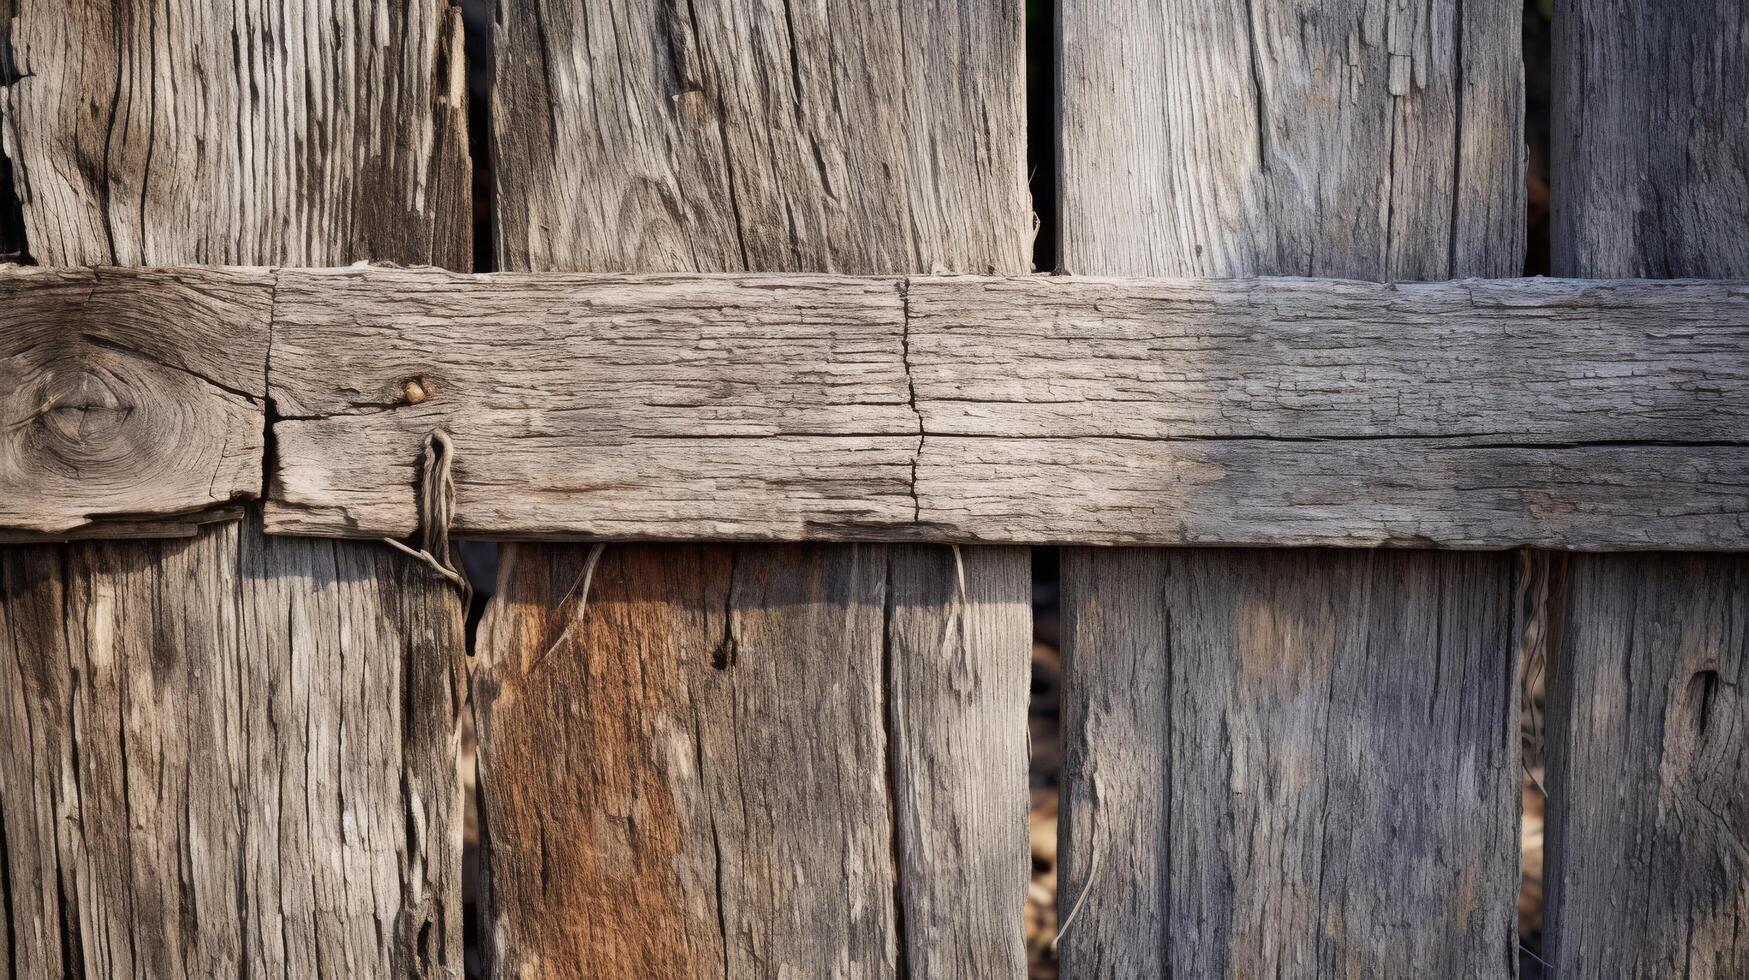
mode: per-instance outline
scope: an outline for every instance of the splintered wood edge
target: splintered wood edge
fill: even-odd
[[[0,360],[10,448],[85,435],[87,420],[37,418],[29,404],[50,384],[77,394],[87,415],[182,390],[173,406],[117,410],[116,445],[166,447],[182,464],[78,442],[0,459],[0,542],[185,535],[262,497],[270,533],[351,538],[413,535],[421,441],[435,428],[456,440],[457,535],[510,540],[888,541],[1022,544],[1399,547],[1742,551],[1749,539],[1749,286],[1729,281],[1472,280],[1394,285],[1311,279],[1202,280],[781,275],[480,275],[362,265],[343,269],[10,269],[0,272],[0,351],[23,345],[33,357]],[[65,458],[83,453],[111,468],[103,482],[68,479]],[[140,373],[116,385],[114,362]]]

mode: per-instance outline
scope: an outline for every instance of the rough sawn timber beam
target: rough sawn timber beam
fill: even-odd
[[[174,513],[251,494],[245,475],[210,481],[210,459],[272,447],[265,519],[273,532],[354,538],[413,533],[421,440],[440,428],[456,442],[457,533],[512,539],[918,540],[1011,543],[1403,546],[1746,550],[1749,536],[1749,286],[1732,282],[1485,280],[1386,285],[1321,279],[1192,280],[764,275],[457,274],[426,269],[358,267],[327,270],[169,270],[129,287],[142,312],[66,303],[60,332],[33,294],[65,289],[66,271],[8,272],[9,304],[0,313],[0,391],[9,413],[0,468],[0,527],[65,531],[71,518]],[[200,380],[177,410],[92,429],[33,413],[50,336],[58,370],[101,377],[117,345],[71,343],[137,320],[163,321],[154,342],[189,348],[151,360],[179,379],[201,358],[257,356],[201,340],[197,313],[164,316],[165,295],[221,295],[251,274],[272,302],[265,407],[243,382]],[[41,446],[74,433],[109,441],[138,478],[91,488],[53,468],[75,451],[110,458],[92,447]],[[250,443],[231,412],[258,404],[273,438]],[[176,440],[126,435],[165,416],[176,422]],[[200,459],[199,481],[162,459]],[[243,441],[203,447],[233,429]],[[217,412],[223,426],[182,419]]]

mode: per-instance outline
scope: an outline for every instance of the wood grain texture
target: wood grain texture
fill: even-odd
[[[438,837],[455,832],[452,721],[462,689],[447,657],[463,643],[460,613],[434,598],[422,571],[388,552],[336,542],[271,543],[248,524],[210,525],[190,541],[15,547],[0,551],[0,734],[10,749],[0,757],[6,867],[6,961],[15,976],[448,976],[461,944],[455,902],[458,866]]]
[[[1749,394],[1749,306],[1741,284],[1523,280],[1387,285],[1325,280],[1120,280],[1035,277],[864,279],[805,276],[462,276],[394,268],[280,273],[273,378],[277,462],[268,528],[302,534],[408,535],[416,523],[415,470],[425,432],[445,427],[458,445],[458,530],[512,537],[942,540],[1001,542],[1512,546],[1526,543],[1576,549],[1749,546],[1749,457],[1742,440]]]
[[[711,828],[653,820],[627,827],[630,845],[654,857],[643,882],[624,881],[624,863],[565,850],[548,861],[549,879],[599,897],[545,914],[528,893],[493,892],[484,911],[494,957],[522,976],[568,976],[579,963],[601,966],[603,976],[675,969],[683,975],[889,975],[915,964],[946,976],[1019,977],[1025,972],[1021,933],[1027,854],[1023,757],[1029,645],[1029,589],[1005,570],[1021,558],[965,553],[968,595],[992,598],[958,648],[912,647],[915,629],[957,602],[956,577],[941,548],[743,548],[694,572],[695,546],[642,549],[623,558],[625,616],[572,655],[606,663],[645,662],[662,649],[717,649],[718,633],[695,638],[674,622],[729,595],[738,653],[693,693],[732,706],[733,741],[708,728],[699,738]],[[1025,273],[1030,249],[1023,114],[1022,6],[1013,0],[893,0],[856,4],[686,4],[639,0],[593,3],[511,0],[500,5],[493,111],[499,257],[507,270],[606,272]],[[501,845],[527,853],[527,835],[499,836],[496,813],[572,777],[551,762],[552,743],[573,737],[542,713],[543,682],[491,667],[505,684],[481,733],[483,804],[495,882],[518,865],[500,863]],[[626,736],[566,746],[572,757],[683,753],[684,738],[663,736],[671,682],[646,672],[637,681]],[[515,621],[532,636],[569,604],[563,575],[496,610],[498,637]],[[575,550],[513,546],[508,568],[583,560]],[[982,666],[974,686],[941,686],[940,673],[962,659]],[[688,904],[651,915],[631,893],[684,896]],[[869,604],[901,591],[918,603],[913,613]],[[488,641],[481,657],[501,661],[520,649]],[[661,863],[675,845],[708,858]],[[898,458],[914,455],[918,432],[913,418]],[[697,869],[708,869],[716,889],[690,888]],[[515,744],[544,746],[519,766]],[[797,445],[791,469],[817,454]],[[685,962],[648,958],[656,945]],[[529,715],[505,707],[526,695]]]
[[[391,269],[282,276],[282,322],[275,350],[278,466],[269,523],[275,531],[408,534],[412,531],[414,471],[424,433],[441,426],[457,441],[458,531],[503,536],[575,535],[583,528],[620,538],[808,537],[810,528],[879,526],[910,521],[915,509],[909,490],[919,432],[903,362],[904,328],[900,283],[893,279],[524,276],[456,277]],[[409,405],[408,383],[416,383],[424,400]]]
[[[545,271],[799,271],[874,274],[933,271],[1016,273],[1029,267],[1031,227],[1025,168],[1022,5],[994,0],[889,0],[852,4],[680,4],[663,0],[620,0],[586,5],[560,0],[503,0],[497,20],[493,113],[500,268]]]
[[[174,272],[0,268],[0,526],[51,535],[88,527],[110,515],[129,515],[134,521],[199,510],[260,496],[266,425],[264,404],[273,279],[258,272]]]
[[[1587,555],[1568,566],[1563,631],[1549,719],[1549,885],[1543,956],[1558,970],[1576,975],[1731,977],[1749,972],[1749,951],[1738,925],[1749,911],[1749,796],[1742,787],[1749,776],[1749,708],[1742,693],[1749,680],[1749,566],[1740,557]]]
[[[1016,722],[1028,716],[1032,641],[1031,555],[1021,548],[890,548],[888,558],[886,710],[895,846],[904,947],[901,962],[909,975],[933,977],[1019,977],[1028,972],[1018,921],[1026,902],[1027,865],[1016,863],[1015,829],[1027,825],[1029,732]]]
[[[1152,5],[1116,0],[1065,0],[1059,10],[1059,191],[1063,270],[1077,274],[1190,276],[1295,275],[1391,280],[1425,280],[1517,274],[1525,240],[1521,5],[1508,0],[1435,0],[1413,4],[1342,0],[1174,0]]]
[[[955,576],[950,548],[660,546],[607,547],[587,587],[585,551],[516,547],[482,633],[484,660],[475,681],[487,816],[494,969],[506,976],[692,976],[795,971],[809,976],[893,974],[900,961],[941,976],[1022,971],[1017,923],[1025,883],[1010,844],[1025,808],[1024,676],[1027,569],[1024,551],[968,552],[965,608],[942,590]],[[907,935],[955,940],[900,945]]]
[[[1515,839],[1517,767],[1508,556],[1391,552],[1126,550],[1116,554],[1070,551],[1063,569],[1067,670],[1065,713],[1077,900],[1086,902],[1064,938],[1065,969],[1079,976],[1510,975],[1514,955],[1517,854],[1503,844]]]
[[[1738,691],[1749,649],[1749,568],[1740,556],[1574,556],[1567,568],[1567,589],[1550,600],[1563,624],[1550,694],[1547,844],[1543,956],[1559,975],[1727,977],[1749,972],[1749,936],[1740,928],[1749,904],[1749,796],[1741,774],[1749,754],[1749,727]],[[1749,251],[1741,232],[1749,207],[1749,13],[1733,3],[1642,4],[1559,4],[1554,51],[1552,250],[1556,271],[1566,275],[1739,276],[1749,273]]]
[[[1061,915],[1085,894],[1089,904],[1062,940],[1064,976],[1269,975],[1499,975],[1514,969],[1517,874],[1514,645],[1505,615],[1512,570],[1501,556],[1322,554],[1270,552],[1065,553],[1065,690],[1072,700],[1059,873]],[[1521,268],[1524,234],[1520,5],[1506,0],[1437,0],[1423,4],[1180,1],[1149,7],[1106,0],[1068,0],[1060,15],[1062,266],[1074,273],[1108,275],[1328,275],[1373,281],[1509,275]],[[1501,474],[1438,475],[1455,460],[1411,439],[1397,444],[1387,463],[1346,472],[1389,475],[1363,489],[1337,472],[1354,460],[1280,478],[1308,503],[1395,496],[1421,514],[1432,499],[1499,498]],[[1521,499],[1511,510],[1550,516],[1570,508]],[[1347,842],[1389,839],[1382,854]],[[1125,575],[1178,571],[1166,582]],[[1095,854],[1112,863],[1095,877]]]
[[[1613,276],[1735,278],[1749,269],[1749,240],[1742,232],[1749,219],[1749,21],[1749,12],[1733,0],[1682,0],[1657,4],[1635,0],[1561,1],[1554,22],[1554,106],[1551,111],[1552,261],[1558,274],[1598,277]]]
[[[262,391],[274,403],[271,532],[405,537],[416,530],[416,469],[424,434],[442,427],[457,440],[460,532],[520,537],[1260,544],[1743,548],[1748,541],[1743,407],[1749,404],[1749,305],[1740,282],[1517,280],[1388,285],[1313,279],[852,278],[823,276],[462,275],[432,270],[363,267],[331,270],[7,273],[20,384],[13,386],[11,495],[0,516],[15,533],[91,532],[89,515],[172,515],[257,492],[263,447]],[[159,396],[125,372],[137,366],[185,397],[127,412],[116,407]],[[271,295],[273,366],[262,378]],[[252,342],[214,344],[234,323]]]
[[[930,439],[918,463],[918,505],[934,539],[1078,544],[1498,548],[1529,546],[1578,551],[1683,549],[1741,551],[1749,544],[1744,510],[1749,461],[1742,447],[1597,446],[1572,449],[1501,446],[1474,448],[1439,440],[1400,439],[1364,451],[1344,441],[1292,445],[1292,453],[1270,440],[1148,443],[1122,439]]]
[[[15,0],[12,44],[19,81],[4,90],[6,139],[32,254],[42,263],[140,265],[274,263],[328,265],[369,259],[467,268],[471,262],[465,91],[460,9],[444,0],[391,3],[375,0],[236,0],[220,4],[167,0],[120,4],[97,0]]]
[[[4,685],[6,744],[32,747],[7,757],[0,796],[6,920],[20,974],[91,977],[248,975],[461,977],[460,800],[453,753],[463,615],[453,588],[379,544],[267,539],[256,516],[182,540],[0,549],[8,585],[0,601],[0,665],[15,678]],[[460,264],[470,255],[459,11],[444,0],[187,3],[16,0],[11,39],[23,78],[4,90],[4,138],[18,181],[32,256],[43,264],[327,265],[362,260]],[[27,665],[39,695],[24,696],[18,665]]]

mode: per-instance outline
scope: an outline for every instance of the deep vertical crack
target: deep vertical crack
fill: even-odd
[[[882,616],[881,711],[885,749],[889,827],[893,889],[894,932],[896,936],[896,977],[909,977],[911,973],[908,955],[908,937],[905,895],[905,872],[899,772],[902,761],[902,723],[898,717],[900,680],[894,641],[894,617],[896,609],[893,578],[893,549],[879,549],[886,564]]]
[[[5,150],[8,144],[19,145],[14,131],[10,140],[6,131],[15,129],[15,119],[8,113],[0,111],[0,264],[35,264],[29,253],[23,207],[23,197],[20,190],[21,180],[15,177],[12,161]],[[17,66],[11,42],[12,20],[0,21],[0,110],[5,108],[8,89],[26,76]]]
[[[1246,0],[1245,9],[1250,81],[1253,89],[1253,102],[1256,130],[1256,144],[1260,170],[1265,173],[1269,171],[1267,102],[1261,76],[1258,46],[1258,26],[1254,0]]]
[[[1466,74],[1464,38],[1465,32],[1464,0],[1456,0],[1455,7],[1454,104],[1453,129],[1453,160],[1451,178],[1450,223],[1447,278],[1457,278],[1462,274],[1493,275],[1493,270],[1460,269],[1460,223],[1464,144],[1465,82]]]
[[[918,489],[918,470],[926,436],[924,422],[918,403],[910,346],[911,328],[910,278],[903,278],[898,281],[902,320],[901,347],[902,362],[907,388],[909,406],[917,422],[917,442],[910,461],[909,492],[913,502],[913,524],[921,522],[921,507]]]

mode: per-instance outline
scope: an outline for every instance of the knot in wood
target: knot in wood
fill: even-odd
[[[59,535],[112,515],[186,514],[260,494],[264,445],[266,318],[272,292],[265,282],[253,289],[252,273],[216,273],[203,286],[175,279],[166,286],[164,274],[149,270],[113,270],[101,278],[87,270],[14,270],[0,274],[0,470],[0,528]]]
[[[123,379],[105,370],[83,365],[74,365],[63,369],[52,369],[37,390],[38,409],[27,419],[28,424],[37,425],[54,445],[87,451],[117,441],[135,407],[135,401]]]
[[[402,396],[405,403],[412,405],[416,405],[428,400],[431,394],[431,385],[424,377],[415,376],[404,380],[402,388]]]

